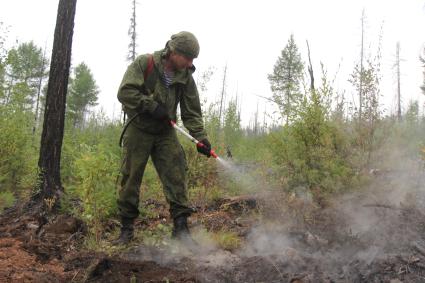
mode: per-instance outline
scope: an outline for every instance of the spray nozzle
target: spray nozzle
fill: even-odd
[[[199,147],[205,147],[205,145],[201,142],[197,140],[177,125],[175,121],[171,120],[170,119],[170,124],[177,130],[182,134],[185,136],[193,142]],[[220,158],[218,156],[214,151],[215,150],[210,150],[210,155],[214,157],[216,159],[220,160]]]
[[[210,151],[210,155],[215,158],[217,159],[218,157],[214,150],[211,149]],[[195,145],[198,147],[202,147],[207,148],[202,142],[199,142]]]

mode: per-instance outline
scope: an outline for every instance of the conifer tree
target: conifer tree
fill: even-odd
[[[46,105],[44,115],[44,120],[40,146],[40,151],[38,165],[40,171],[37,184],[38,188],[37,193],[33,198],[49,209],[58,207],[61,193],[63,191],[61,179],[60,169],[62,146],[64,131],[65,106],[71,58],[73,30],[76,7],[76,0],[59,0],[51,61],[49,79],[46,98]]]
[[[287,44],[281,53],[281,55],[275,63],[273,73],[268,75],[269,80],[273,94],[272,100],[277,104],[281,113],[282,117],[286,118],[286,125],[288,125],[290,120],[296,115],[296,109],[301,97],[300,91],[300,87],[303,74],[304,64],[301,59],[301,56],[295,43],[293,34],[291,34]]]
[[[97,105],[98,95],[99,91],[90,69],[84,62],[83,62],[74,68],[74,76],[71,81],[69,88],[69,92],[67,102],[67,118],[71,119],[74,127],[81,126],[83,123],[85,115],[90,107]]]

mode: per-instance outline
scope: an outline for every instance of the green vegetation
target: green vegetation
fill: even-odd
[[[270,190],[294,195],[301,191],[311,196],[316,206],[326,206],[326,199],[346,191],[358,189],[368,181],[370,168],[392,169],[400,165],[400,160],[408,159],[413,160],[424,159],[425,133],[425,119],[417,101],[410,102],[400,121],[392,116],[384,116],[379,105],[380,66],[378,61],[368,60],[363,67],[356,66],[350,79],[355,90],[363,93],[362,111],[350,109],[341,97],[334,89],[323,66],[319,85],[307,90],[302,88],[304,66],[292,35],[269,77],[273,94],[272,102],[278,109],[280,122],[267,126],[256,122],[247,128],[241,124],[241,110],[236,99],[231,99],[221,112],[216,104],[204,105],[205,126],[208,130],[210,141],[221,157],[232,156],[232,162],[239,170],[236,175],[229,175],[231,170],[220,167],[216,160],[199,155],[194,145],[182,137],[181,142],[186,152],[189,180],[189,197],[192,204],[203,210],[223,197]],[[120,122],[107,119],[104,114],[90,112],[91,107],[96,104],[98,91],[95,81],[87,65],[82,63],[75,68],[70,84],[67,116],[62,154],[61,172],[65,194],[60,202],[62,211],[76,215],[85,221],[90,231],[86,244],[91,247],[104,245],[102,241],[104,225],[108,220],[116,216],[117,209],[115,201],[118,177],[121,164],[121,148],[117,145],[122,126]],[[46,75],[42,50],[30,42],[22,44],[0,56],[0,129],[2,136],[0,140],[0,211],[15,202],[15,198],[27,198],[35,186],[39,146],[40,126],[36,107],[39,97],[41,106],[43,98],[39,91]],[[150,200],[164,204],[161,185],[153,166],[150,162],[146,169],[141,190],[141,217],[155,219],[159,217],[153,205],[145,205]],[[160,223],[136,236],[152,245],[156,245],[163,240],[161,235],[170,234],[170,225]],[[223,231],[212,236],[220,247],[232,250],[241,245],[239,237],[234,233]],[[201,94],[206,90],[206,84],[213,73],[210,68],[199,83]]]

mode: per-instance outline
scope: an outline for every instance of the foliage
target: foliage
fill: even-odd
[[[213,239],[217,244],[220,248],[231,251],[238,249],[241,245],[242,241],[240,237],[235,232],[227,231],[220,231],[218,232],[217,232],[212,235]]]
[[[84,119],[84,117],[90,107],[97,105],[98,94],[99,92],[98,88],[91,72],[87,65],[83,62],[74,68],[74,77],[70,80],[69,93],[67,99],[67,118],[73,121],[73,127],[82,126]]]
[[[17,47],[9,50],[6,61],[6,68],[7,78],[9,82],[8,89],[8,94],[6,98],[6,102],[13,100],[19,101],[22,107],[29,109],[33,106],[35,96],[37,92],[38,86],[41,78],[43,78],[47,75],[44,71],[45,62],[41,48],[37,47],[31,40],[30,42],[21,44]]]
[[[75,168],[76,178],[75,191],[82,201],[83,205],[82,217],[86,220],[91,228],[97,240],[100,240],[101,232],[101,224],[104,219],[116,213],[116,189],[115,185],[117,169],[113,164],[119,164],[117,157],[110,153],[104,145],[101,144],[97,146],[85,146],[79,158],[75,161]]]
[[[15,197],[12,192],[8,191],[3,191],[5,192],[0,192],[0,213],[6,208],[10,207],[11,206],[15,203],[16,200]]]
[[[299,118],[290,125],[278,132],[271,134],[269,143],[274,157],[274,161],[286,181],[290,190],[300,187],[306,188],[313,192],[317,198],[324,194],[340,191],[347,187],[351,180],[353,175],[353,171],[347,161],[347,152],[348,143],[343,134],[330,119],[329,106],[328,104],[332,95],[332,89],[326,86],[327,79],[323,78],[323,87],[316,91],[312,90],[306,98],[302,102],[299,109]]]
[[[301,96],[300,91],[300,84],[303,74],[304,65],[301,59],[301,56],[295,43],[293,34],[291,34],[287,44],[283,50],[274,67],[273,73],[268,75],[269,80],[271,85],[271,89],[273,93],[273,102],[277,104],[279,108],[281,116],[286,119],[286,125],[288,125],[290,120],[296,116],[297,105]]]
[[[242,134],[240,122],[240,114],[237,109],[236,101],[230,101],[225,113],[223,133],[224,135],[224,143],[229,149],[235,147],[239,143]]]
[[[2,135],[0,142],[0,187],[9,190],[14,190],[30,186],[33,181],[29,181],[29,176],[34,176],[36,169],[36,162],[37,150],[33,146],[34,141],[31,132],[32,115],[28,112],[22,112],[13,104],[7,105],[0,105],[0,128]]]

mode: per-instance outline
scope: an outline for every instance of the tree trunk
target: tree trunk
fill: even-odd
[[[35,133],[35,132],[37,128],[39,112],[40,97],[43,79],[45,75],[46,63],[46,49],[45,47],[43,54],[42,62],[40,67],[39,82],[38,80],[37,93],[36,108],[35,112],[34,123],[32,133],[34,137]]]
[[[361,25],[361,48],[360,63],[360,67],[359,86],[359,123],[361,123],[362,119],[362,115],[363,95],[363,82],[364,70],[363,66],[364,54],[364,33],[365,15],[365,11],[364,8],[362,12]]]
[[[401,43],[397,42],[396,55],[397,77],[397,118],[400,123],[401,120],[401,96],[400,77],[400,44]]]
[[[308,57],[309,61],[308,70],[310,77],[310,90],[313,91],[315,90],[314,83],[314,76],[313,69],[311,61],[310,50],[308,41],[306,40],[307,47],[308,53]]]
[[[50,68],[45,110],[38,165],[40,170],[38,187],[39,189],[36,199],[39,201],[44,201],[44,205],[47,205],[49,209],[57,206],[61,193],[63,190],[61,183],[60,168],[61,150],[64,132],[65,107],[71,57],[73,31],[76,6],[76,0],[59,0],[51,63]]]
[[[225,101],[226,84],[227,66],[227,62],[224,69],[222,84],[222,87],[220,103],[219,114],[219,126],[221,129],[222,125],[222,121],[224,121],[224,119],[222,119],[222,115],[223,111],[224,111],[223,106],[225,102],[224,99]]]

